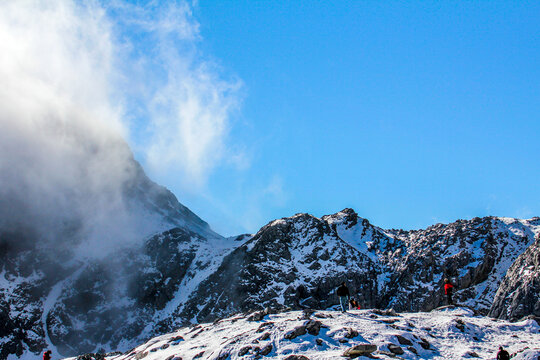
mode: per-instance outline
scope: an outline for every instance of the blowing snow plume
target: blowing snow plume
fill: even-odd
[[[87,251],[125,243],[174,226],[189,224],[199,231],[210,231],[205,223],[178,202],[170,192],[150,181],[135,160],[125,140],[132,125],[125,118],[135,119],[125,104],[137,103],[146,117],[137,119],[137,128],[153,129],[152,139],[143,143],[153,158],[159,157],[159,152],[173,151],[163,136],[171,125],[175,129],[185,129],[184,138],[190,139],[190,126],[197,128],[198,124],[186,104],[199,109],[210,94],[221,133],[213,134],[215,142],[219,145],[225,131],[229,103],[221,82],[215,89],[210,80],[202,84],[197,78],[213,79],[211,77],[189,76],[193,63],[173,54],[171,50],[160,60],[149,61],[129,40],[129,36],[118,31],[112,13],[95,2],[80,4],[67,0],[50,2],[29,1],[0,3],[0,10],[0,195],[0,228],[2,247],[9,249],[25,249],[39,240],[40,246],[50,244],[60,247],[77,243]],[[146,34],[147,39],[168,37],[171,32],[181,28],[185,31],[179,35],[189,39],[195,36],[198,27],[189,20],[189,7],[181,3],[171,6],[168,17],[152,21],[147,20],[149,10],[120,4],[113,10],[123,12],[130,23]],[[163,81],[131,80],[130,76],[158,63],[162,64]],[[175,63],[182,63],[183,69],[169,83],[167,74],[175,72]],[[204,163],[206,147],[190,156]],[[199,112],[205,122],[212,121],[212,112]],[[168,154],[168,159],[180,158],[179,154]],[[187,85],[179,78],[183,73],[188,80]],[[175,86],[185,89],[175,94]],[[190,144],[180,138],[181,146]],[[131,90],[127,94],[122,91],[128,86]],[[159,48],[159,42],[152,46]]]

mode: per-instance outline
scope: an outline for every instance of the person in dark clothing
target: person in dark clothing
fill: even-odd
[[[43,360],[51,360],[51,355],[52,351],[50,350],[48,350],[43,353]]]
[[[505,350],[504,350],[502,346],[499,347],[499,352],[497,354],[497,360],[509,360],[510,358],[510,357],[509,353]]]
[[[448,278],[445,278],[444,282],[445,282],[444,288],[445,294],[447,298],[448,305],[453,305],[452,294],[453,290],[453,286]]]
[[[346,285],[345,282],[341,282],[343,283],[337,288],[337,292],[342,310],[342,312],[346,312],[347,309],[350,296],[349,290]]]

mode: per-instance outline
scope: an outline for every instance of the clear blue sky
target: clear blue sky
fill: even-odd
[[[350,206],[374,224],[388,228],[422,228],[438,222],[489,215],[520,217],[540,216],[540,1],[452,1],[438,2],[373,1],[337,2],[301,1],[281,2],[200,0],[192,10],[199,25],[201,51],[219,63],[223,72],[237,77],[243,81],[241,106],[232,115],[228,146],[241,150],[249,160],[246,166],[239,168],[222,164],[213,169],[203,190],[190,192],[178,186],[173,177],[154,175],[156,180],[170,188],[179,199],[224,235],[257,231],[259,227],[274,219],[305,211],[320,217]]]

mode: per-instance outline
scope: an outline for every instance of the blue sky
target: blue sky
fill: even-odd
[[[218,78],[236,84],[232,109],[226,114],[226,130],[220,137],[223,147],[213,149],[224,153],[206,169],[205,176],[197,184],[182,181],[183,173],[170,168],[160,171],[145,166],[153,179],[171,189],[180,200],[224,235],[255,231],[271,220],[304,211],[319,216],[351,207],[374,224],[387,228],[423,228],[435,223],[487,215],[527,217],[540,216],[539,160],[540,103],[540,2],[403,2],[399,1],[303,2],[201,1],[191,7],[198,34],[194,47],[198,57],[215,66]],[[137,157],[145,164],[146,155],[135,150]]]

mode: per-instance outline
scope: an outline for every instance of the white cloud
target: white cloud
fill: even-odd
[[[195,65],[186,61],[170,60],[167,85],[158,91],[154,96],[151,109],[152,119],[151,127],[152,133],[152,140],[148,150],[148,164],[158,171],[167,171],[173,167],[178,169],[184,175],[184,180],[191,185],[201,185],[214,167],[223,159],[229,156],[225,140],[228,134],[230,113],[237,105],[237,99],[234,94],[238,87],[238,83],[231,83],[220,79],[207,63]]]
[[[130,44],[126,48],[132,61],[132,68],[127,71],[126,77],[130,79],[144,77],[144,83],[136,79],[135,84],[127,83],[126,87],[143,89],[136,96],[143,107],[148,123],[143,129],[147,138],[137,146],[144,153],[147,167],[153,172],[164,174],[175,173],[187,188],[199,188],[203,186],[213,169],[221,163],[237,165],[236,159],[245,159],[243,155],[231,150],[227,143],[231,115],[239,104],[239,90],[243,84],[236,78],[226,78],[217,63],[200,52],[198,48],[201,40],[198,23],[193,17],[190,6],[185,1],[160,7],[150,5],[139,7],[122,4],[115,8],[122,11],[122,22],[129,31],[125,34],[127,39],[140,38],[144,39],[144,53]],[[126,17],[125,12],[131,15]]]
[[[47,229],[59,231],[84,230],[89,237],[113,239],[135,237],[138,229],[126,208],[122,196],[122,186],[133,174],[132,154],[123,139],[130,138],[137,149],[147,150],[149,164],[161,171],[180,169],[180,175],[190,183],[204,183],[214,167],[228,157],[226,142],[231,111],[237,106],[237,90],[239,82],[223,80],[218,68],[200,54],[197,48],[200,37],[197,23],[193,18],[188,4],[184,2],[170,3],[163,9],[152,3],[144,8],[118,2],[104,6],[97,2],[79,3],[71,0],[43,1],[0,1],[0,203],[0,227],[5,229],[23,222],[32,223],[42,234],[54,238],[58,233],[48,233]],[[147,139],[144,130],[152,130]]]

